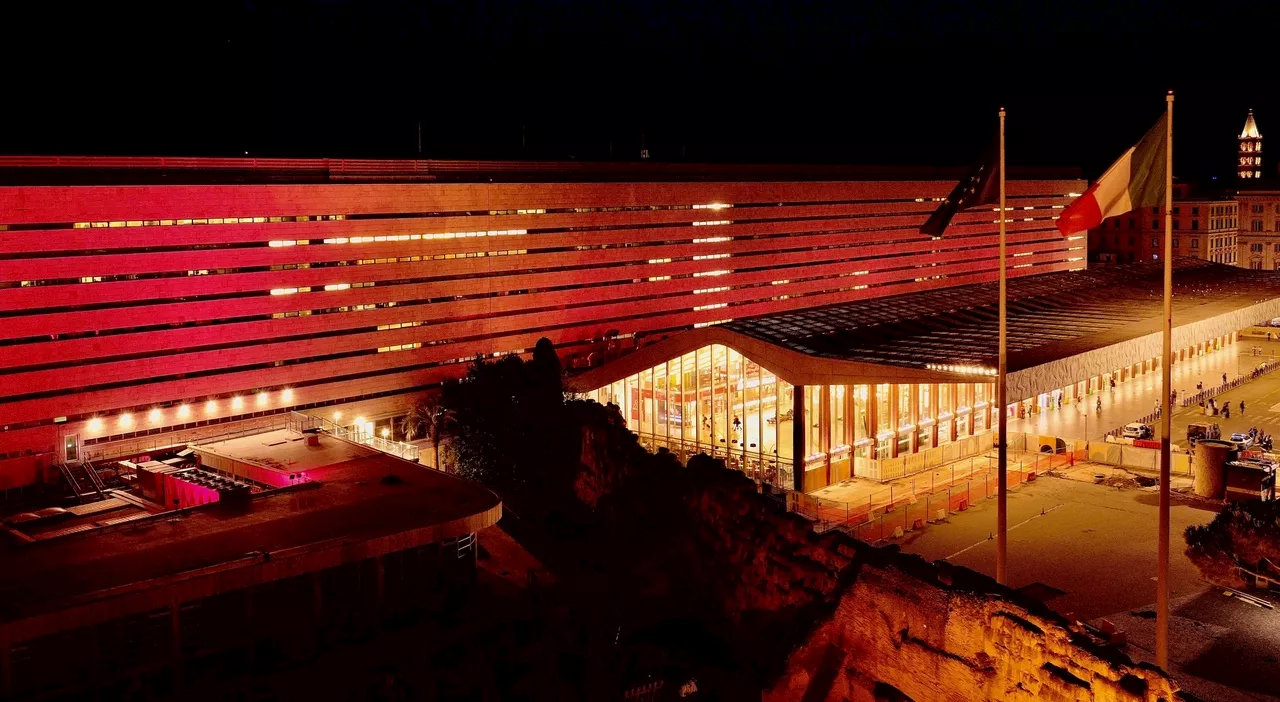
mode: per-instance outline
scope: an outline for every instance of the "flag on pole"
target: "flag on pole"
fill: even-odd
[[[958,211],[975,206],[996,203],[999,195],[998,188],[999,174],[998,143],[993,142],[970,172],[958,183],[947,198],[920,228],[921,235],[940,236]]]
[[[1135,146],[1129,148],[1089,189],[1066,208],[1057,221],[1057,227],[1065,236],[1099,227],[1104,219],[1131,211],[1136,208],[1161,205],[1164,199],[1166,172],[1165,146],[1167,114],[1161,117]]]

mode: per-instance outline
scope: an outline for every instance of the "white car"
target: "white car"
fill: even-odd
[[[1231,436],[1231,440],[1240,444],[1243,448],[1248,449],[1254,444],[1254,438],[1247,433],[1233,433]]]
[[[1153,428],[1149,425],[1135,422],[1125,425],[1122,432],[1123,437],[1134,439],[1145,439],[1153,436]]]

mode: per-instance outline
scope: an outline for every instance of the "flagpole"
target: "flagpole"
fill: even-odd
[[[1002,107],[999,112],[999,214],[998,219],[999,249],[999,332],[997,405],[998,409],[997,456],[998,486],[996,581],[1001,584],[1007,584],[1007,388],[1006,382],[1007,362],[1007,335],[1006,210],[1005,143],[1005,128],[1006,110]]]
[[[1170,535],[1171,425],[1172,410],[1171,395],[1172,317],[1172,277],[1173,267],[1172,244],[1173,169],[1172,128],[1174,94],[1170,90],[1166,97],[1167,106],[1164,223],[1163,336],[1161,369],[1162,391],[1161,405],[1170,404],[1161,414],[1161,424],[1157,595],[1156,664],[1168,672],[1169,656],[1170,585],[1169,581]]]

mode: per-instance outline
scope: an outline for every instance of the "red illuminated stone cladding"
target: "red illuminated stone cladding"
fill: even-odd
[[[489,251],[561,249],[543,253],[0,289],[0,314],[23,312],[0,320],[0,339],[17,339],[377,303],[432,299],[426,304],[0,346],[0,370],[103,358],[66,368],[9,372],[0,388],[0,425],[99,413],[109,425],[118,410],[190,400],[197,416],[206,396],[219,397],[217,417],[231,414],[227,396],[272,387],[271,409],[280,407],[279,388],[293,386],[295,404],[323,402],[426,385],[463,372],[464,363],[337,381],[333,378],[532,347],[542,335],[563,346],[600,337],[607,331],[644,332],[995,279],[995,212],[963,212],[942,240],[923,239],[915,229],[954,184],[946,181],[789,182],[213,185],[0,187],[0,225],[172,219],[479,212],[475,215],[383,219],[105,228],[12,229],[0,232],[0,252],[22,254],[386,235],[575,227],[576,231],[358,244],[167,251],[0,259],[0,281],[39,280]],[[1024,253],[1012,275],[1058,271],[1084,265],[1052,229],[1045,206],[1064,204],[1083,181],[1010,181],[1011,207],[1036,206],[1033,223],[1011,212],[1010,254]],[[73,391],[87,386],[447,339],[455,341],[416,349],[142,384],[118,389]],[[88,435],[85,421],[0,432],[0,453],[48,450],[62,431]],[[194,296],[441,276],[473,277],[290,295],[178,301]],[[489,215],[490,210],[687,205],[734,202],[735,208]],[[279,342],[286,336],[339,332],[413,321],[424,326]],[[50,307],[124,303],[151,299],[171,302],[98,310],[26,313]],[[75,394],[5,402],[2,397],[56,390]],[[728,252],[731,258],[651,263],[647,261]],[[760,268],[724,275],[648,280],[735,268]],[[380,399],[380,415],[395,413],[408,398]],[[235,348],[154,355],[214,344],[243,344]],[[563,290],[545,288],[625,280],[638,282]],[[707,220],[733,220],[729,225],[678,226]],[[692,243],[694,238],[737,237],[731,242]],[[178,424],[169,406],[161,426]],[[530,271],[559,266],[579,266],[574,271]],[[693,294],[693,290],[726,287],[732,290]],[[568,345],[564,355],[591,350]],[[494,298],[450,299],[497,293]],[[694,306],[729,305],[695,312]],[[143,357],[109,361],[126,353]]]

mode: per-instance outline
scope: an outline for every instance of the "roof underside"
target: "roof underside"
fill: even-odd
[[[919,369],[940,365],[994,365],[998,355],[998,285],[976,284],[730,322],[723,328],[810,356]],[[1011,372],[1158,332],[1162,315],[1162,264],[1155,262],[1074,272],[1054,273],[1015,279],[1008,283],[1008,332],[1009,368]],[[1249,270],[1182,258],[1175,263],[1174,318],[1179,327],[1280,297],[1280,274]]]

